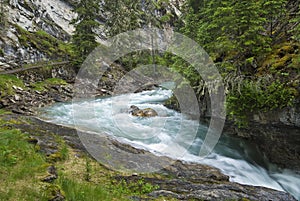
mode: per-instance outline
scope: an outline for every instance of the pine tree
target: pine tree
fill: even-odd
[[[283,23],[281,22],[287,21],[286,14],[286,8],[287,0],[263,0],[261,3],[263,14],[267,21],[267,32],[271,39],[275,39],[278,32],[276,31],[279,31],[277,26],[281,24]]]
[[[99,1],[97,0],[81,0],[76,6],[74,10],[78,15],[76,19],[74,19],[72,23],[74,24],[75,28],[75,32],[72,39],[72,43],[74,47],[75,57],[75,64],[81,64],[85,59],[90,52],[98,45],[96,41],[96,37],[97,35],[95,30],[99,27],[99,22],[96,20],[99,14],[100,8]]]
[[[296,14],[294,18],[292,20],[291,18],[291,22],[294,24],[294,28],[292,30],[293,35],[293,39],[300,41],[300,6],[299,4],[298,11],[294,14]]]
[[[123,32],[133,30],[142,26],[142,21],[141,17],[142,13],[141,9],[141,5],[139,1],[121,0],[106,0],[104,8],[108,14],[107,13],[107,18],[106,25],[105,29],[108,36],[114,36]]]
[[[221,64],[223,69],[241,71],[240,68],[246,60],[252,60],[257,56],[270,50],[270,37],[266,34],[265,25],[267,21],[260,1],[252,0],[246,1],[224,0],[207,1],[203,0],[194,5],[200,6],[195,8],[191,8],[195,11],[185,16],[186,24],[181,30],[186,34],[191,37],[207,50],[213,59]]]

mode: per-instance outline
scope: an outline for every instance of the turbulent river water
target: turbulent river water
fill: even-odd
[[[269,163],[257,149],[255,145],[245,141],[224,135],[223,134],[218,143],[211,154],[204,158],[198,156],[199,151],[208,128],[206,125],[196,122],[173,110],[171,110],[163,106],[162,102],[167,99],[172,95],[172,91],[163,89],[155,90],[132,94],[128,94],[112,97],[87,100],[76,103],[69,103],[57,104],[45,109],[42,113],[41,117],[55,123],[70,126],[74,125],[73,110],[76,109],[76,125],[81,129],[96,132],[104,132],[130,144],[138,146],[157,154],[164,155],[181,160],[190,161],[213,166],[219,169],[225,174],[230,176],[230,180],[238,183],[258,186],[262,186],[291,193],[296,199],[300,200],[300,176],[292,171],[279,169],[274,165]],[[129,105],[135,105],[142,109],[150,107],[157,111],[158,116],[149,118],[134,117],[128,113]],[[182,138],[179,142],[175,136],[179,134],[183,136],[188,136],[195,133],[193,140]]]

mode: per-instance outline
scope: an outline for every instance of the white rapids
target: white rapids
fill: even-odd
[[[57,104],[44,110],[41,117],[55,123],[65,125],[74,125],[73,110],[76,109],[76,126],[82,129],[95,132],[104,132],[130,144],[146,149],[156,154],[167,156],[182,160],[191,161],[216,167],[229,176],[231,181],[256,186],[262,186],[291,193],[296,199],[300,200],[300,176],[290,170],[282,170],[271,164],[252,146],[241,140],[226,136],[221,138],[218,143],[213,152],[204,159],[199,157],[198,154],[202,144],[204,136],[208,128],[204,125],[192,120],[177,112],[169,109],[161,103],[172,95],[172,91],[163,89],[155,90],[98,99],[82,101],[77,103],[72,103]],[[142,109],[150,107],[157,111],[158,117],[144,118],[134,117],[128,113],[129,105],[135,105]]]

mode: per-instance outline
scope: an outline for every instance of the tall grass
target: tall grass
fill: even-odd
[[[65,177],[61,177],[58,179],[58,183],[61,187],[69,201],[101,201],[122,200],[127,200],[113,194],[104,187],[104,186],[100,185],[96,185],[92,183],[88,183],[84,182],[81,183],[77,181],[75,181]]]
[[[40,193],[39,187],[36,185],[38,182],[37,174],[43,174],[45,170],[45,161],[42,155],[36,153],[33,146],[29,144],[26,140],[27,136],[19,131],[19,130],[2,127],[0,130],[0,179],[1,183],[0,188],[0,200],[6,200],[4,201],[13,200],[47,200]]]

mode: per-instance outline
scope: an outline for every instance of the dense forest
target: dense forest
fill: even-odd
[[[267,111],[277,108],[281,108],[292,105],[299,94],[299,40],[299,1],[280,1],[282,0],[270,1],[262,0],[258,1],[191,1],[187,6],[187,10],[183,20],[185,23],[178,30],[195,40],[205,48],[213,59],[223,76],[228,89],[227,104],[228,114],[233,117],[241,123],[246,119],[248,113],[255,111]],[[183,68],[183,71],[188,77],[193,75]],[[197,87],[199,81],[195,79],[194,87]]]

